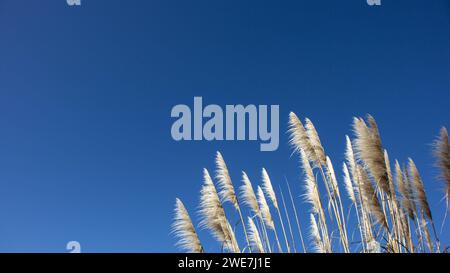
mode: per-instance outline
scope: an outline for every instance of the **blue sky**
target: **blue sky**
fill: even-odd
[[[180,197],[195,218],[203,166],[213,171],[215,151],[220,150],[224,156],[236,185],[240,184],[240,172],[245,169],[254,183],[259,182],[261,168],[266,166],[275,185],[282,184],[287,176],[297,197],[302,192],[298,160],[287,145],[287,116],[290,110],[313,120],[321,136],[324,147],[338,169],[344,157],[345,134],[350,134],[352,117],[371,113],[378,121],[384,145],[390,152],[391,160],[413,158],[421,172],[436,222],[440,225],[445,207],[433,162],[430,145],[441,126],[449,126],[450,106],[450,2],[445,0],[425,1],[382,1],[381,7],[370,7],[362,0],[340,1],[154,1],[82,0],[81,7],[68,7],[64,0],[48,1],[0,0],[0,252],[64,252],[67,241],[78,240],[84,252],[177,252],[169,229],[175,197]],[[258,142],[174,142],[170,134],[170,109],[178,103],[192,105],[194,96],[202,96],[205,104],[280,104],[280,148],[275,152],[260,152]],[[295,198],[306,230],[308,206]],[[219,248],[202,230],[200,235],[211,252]],[[441,241],[450,242],[448,227],[442,235]]]

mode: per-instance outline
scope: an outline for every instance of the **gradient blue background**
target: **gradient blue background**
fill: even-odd
[[[169,231],[175,197],[181,197],[195,220],[203,166],[213,171],[215,150],[222,151],[236,185],[240,185],[240,171],[245,169],[255,184],[259,181],[261,167],[266,166],[274,183],[284,185],[284,175],[289,179],[297,197],[301,194],[300,170],[297,157],[292,157],[285,132],[289,110],[312,119],[339,174],[345,146],[345,134],[351,134],[352,116],[372,113],[378,121],[384,144],[393,159],[406,160],[409,155],[414,158],[422,174],[436,221],[440,226],[445,208],[441,184],[437,182],[430,146],[440,127],[450,123],[450,2],[446,0],[420,1],[383,0],[381,8],[368,6],[364,0],[328,1],[170,1],[116,1],[82,0],[81,7],[69,7],[64,0],[52,1],[0,0],[0,252],[64,252],[67,241],[78,240],[84,252],[162,252],[177,251]],[[280,104],[280,147],[277,152],[261,153],[257,142],[175,142],[170,135],[170,108],[177,104],[192,104],[194,95],[203,96],[204,104]],[[205,231],[199,233],[208,251],[220,250]],[[308,207],[297,198],[305,232]],[[448,245],[450,241],[448,223],[441,239]]]

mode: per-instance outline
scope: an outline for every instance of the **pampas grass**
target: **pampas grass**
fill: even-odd
[[[303,149],[308,159],[312,162],[315,167],[321,165],[321,161],[317,155],[315,150],[304,127],[302,123],[295,113],[291,112],[289,115],[289,127],[288,131],[290,134],[290,138],[289,142],[294,149],[294,151],[298,152]]]
[[[322,206],[318,189],[318,185],[312,168],[307,158],[306,153],[302,150],[300,150],[301,160],[305,177],[305,190],[304,199],[312,205],[312,212],[315,214],[324,214]]]
[[[310,229],[311,237],[313,241],[313,247],[316,253],[322,253],[326,252],[325,247],[320,235],[318,226],[314,215],[312,214],[310,214]]]
[[[219,193],[222,199],[222,202],[227,202],[227,201],[231,202],[237,211],[239,215],[242,224],[245,237],[248,245],[251,244],[250,243],[245,227],[245,225],[239,202],[236,194],[234,188],[227,166],[223,157],[221,153],[217,151],[216,156],[216,169],[217,167],[216,176],[217,180],[218,178],[218,183],[220,191]]]
[[[258,186],[257,191],[258,199],[258,203],[260,207],[262,217],[266,226],[272,230],[275,230],[275,226],[270,210],[269,206],[265,197],[263,191],[260,186]]]
[[[249,235],[250,245],[254,251],[255,252],[260,253],[265,253],[262,241],[258,230],[252,218],[250,217],[248,217],[248,227],[249,231],[248,233]]]
[[[349,198],[353,204],[356,204],[356,199],[354,190],[353,185],[351,181],[350,174],[348,169],[346,163],[343,163],[343,167],[344,179],[345,188]]]
[[[362,118],[354,118],[353,128],[356,135],[356,140],[357,156],[365,165],[370,172],[377,184],[385,193],[389,193],[389,189],[388,178],[384,155],[384,150],[382,145],[380,136],[378,131],[378,127],[373,117],[369,115],[367,119],[369,125],[366,124]]]
[[[222,251],[229,252],[251,252],[260,253],[283,252],[297,252],[296,243],[300,240],[303,252],[362,252],[366,253],[381,252],[409,253],[416,252],[444,252],[447,246],[442,247],[436,231],[429,201],[426,195],[426,188],[430,187],[422,178],[414,161],[410,158],[403,166],[396,158],[392,167],[388,152],[382,144],[379,128],[374,118],[370,115],[365,119],[355,116],[353,123],[354,138],[345,136],[345,161],[341,163],[343,176],[337,176],[331,159],[326,153],[316,128],[310,119],[306,118],[304,124],[292,111],[289,115],[289,143],[298,156],[303,174],[299,182],[303,201],[310,206],[309,219],[301,219],[301,215],[297,213],[296,203],[298,199],[293,196],[289,184],[286,180],[292,211],[289,210],[280,185],[272,181],[266,169],[262,169],[260,183],[254,186],[246,172],[242,172],[241,184],[236,192],[229,170],[221,153],[217,152],[215,160],[216,170],[215,183],[205,168],[203,172],[203,184],[200,192],[199,221],[198,228],[207,230],[219,244]],[[181,200],[177,198],[172,230],[177,240],[176,245],[185,252],[205,252],[193,222]],[[443,127],[432,148],[441,174],[440,178],[444,183],[446,201],[445,212],[450,209],[448,201],[450,190],[450,149],[447,130]],[[228,202],[233,209],[227,212],[238,214],[243,229],[236,230],[230,223],[224,207]],[[310,244],[306,247],[300,225],[305,221],[309,227]],[[347,218],[344,213],[344,198],[348,198]],[[285,249],[283,249],[278,236],[279,232],[283,234]],[[297,224],[298,233],[293,233],[292,222]],[[347,224],[353,231],[352,237],[347,235]],[[340,186],[344,189],[346,194],[341,197]],[[290,239],[288,239],[284,221],[286,221]],[[278,216],[273,218],[271,207]],[[241,203],[249,211],[242,211]],[[352,216],[356,219],[349,223]],[[281,211],[280,204],[283,208],[284,216]],[[434,236],[430,233],[431,228]]]
[[[387,220],[386,222],[386,217],[381,207],[381,205],[376,192],[372,184],[366,171],[362,166],[358,166],[359,179],[361,184],[361,196],[362,196],[368,212],[375,217],[376,221],[384,227],[384,228],[388,229]]]
[[[273,231],[278,248],[279,251],[283,253],[282,248],[278,238],[277,232],[275,226],[275,224],[273,220],[271,212],[263,191],[261,187],[259,185],[257,189],[258,203],[260,207],[262,218],[265,226]]]
[[[237,196],[236,196],[233,184],[231,180],[227,166],[223,157],[221,153],[217,151],[216,156],[216,168],[217,166],[216,176],[218,183],[219,193],[222,199],[222,202],[231,202],[237,210],[239,208]]]
[[[434,144],[434,154],[437,162],[436,163],[440,170],[440,178],[444,183],[444,187],[445,197],[447,204],[445,213],[444,220],[441,227],[441,232],[444,227],[446,218],[447,218],[447,214],[450,209],[450,151],[450,147],[448,133],[447,129],[444,127],[442,127],[439,135]]]
[[[176,198],[176,203],[174,211],[175,212],[174,221],[172,225],[172,231],[178,239],[177,245],[182,249],[188,252],[195,253],[203,253],[203,248],[191,219],[184,205],[180,199]]]
[[[295,114],[291,112],[289,124],[290,142],[295,152],[300,153],[301,159],[305,168],[305,161],[311,162],[313,167],[318,169],[324,183],[329,200],[329,206],[331,206],[340,234],[340,240],[345,252],[349,252],[347,236],[345,224],[342,219],[344,218],[343,211],[336,180],[334,174],[334,169],[329,158],[327,159],[316,129],[310,120],[306,118],[307,129],[305,130],[301,122]],[[324,232],[323,238],[325,243],[325,247],[330,247],[331,245],[326,226],[326,222],[320,225]],[[321,222],[325,222],[324,217],[320,217]]]
[[[243,171],[242,174],[242,180],[243,184],[240,188],[241,196],[244,201],[243,203],[251,208],[252,212],[256,215],[260,215],[260,210],[257,198],[250,180],[247,174]]]
[[[348,165],[353,179],[356,179],[357,176],[356,171],[356,160],[354,155],[353,146],[352,142],[349,136],[346,135],[346,146],[345,155],[346,161]]]
[[[444,126],[440,131],[439,137],[436,140],[434,144],[434,154],[437,161],[437,165],[440,169],[441,179],[444,183],[444,187],[446,195],[447,203],[450,196],[450,147],[448,133],[447,129]],[[450,209],[450,206],[447,207]]]
[[[264,237],[263,242],[267,247],[267,251],[271,253],[271,248],[268,242],[269,242],[268,236],[267,234],[266,225],[264,224],[263,213],[261,210],[258,200],[250,180],[247,174],[243,170],[242,175],[242,181],[243,183],[241,187],[240,186],[241,197],[244,201],[242,202],[249,207],[254,215],[259,219]],[[270,222],[274,222],[271,219],[270,211],[265,211],[266,216]],[[252,235],[248,233],[250,243],[252,246]],[[259,193],[263,195],[262,190],[258,189],[262,193]],[[265,205],[267,204],[264,198]],[[265,207],[264,209],[268,209],[268,205],[267,208]]]
[[[404,174],[403,172],[398,161],[397,160],[395,164],[396,172],[396,176],[398,189],[402,197],[402,204],[403,208],[407,214],[411,219],[414,219],[415,207],[413,203],[413,200],[412,191],[408,181],[407,175],[406,171]]]
[[[267,197],[270,199],[274,207],[277,209],[279,208],[278,206],[278,202],[276,197],[275,192],[273,188],[272,183],[268,174],[265,168],[263,168],[262,171],[262,188]]]
[[[204,168],[204,183],[200,193],[200,208],[199,213],[202,219],[199,225],[200,227],[209,229],[215,239],[219,242],[225,250],[232,252],[240,252],[240,251],[234,232],[229,223],[215,187],[208,171]]]
[[[306,118],[305,121],[305,125],[306,131],[310,144],[311,144],[318,161],[319,164],[324,165],[326,160],[326,157],[324,149],[322,145],[317,131],[315,127],[310,119]]]
[[[284,236],[286,247],[288,252],[290,252],[290,246],[287,237],[281,213],[279,208],[278,203],[275,192],[273,188],[271,180],[265,168],[263,168],[262,171],[262,181],[263,189],[264,193],[268,196],[276,210],[281,224],[281,228]]]
[[[428,219],[432,221],[432,216],[428,201],[426,196],[424,187],[422,179],[416,166],[414,162],[410,157],[408,160],[408,166],[410,174],[411,179],[412,177],[413,184],[415,188],[415,200],[417,201],[423,215],[427,217]]]

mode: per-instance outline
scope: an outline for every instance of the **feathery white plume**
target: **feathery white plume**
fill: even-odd
[[[408,160],[408,164],[409,170],[412,180],[413,183],[415,187],[415,196],[417,201],[425,216],[430,220],[432,220],[432,217],[431,210],[428,203],[424,188],[423,182],[418,170],[414,162],[410,157]]]
[[[175,244],[182,249],[192,253],[199,253],[203,252],[203,248],[197,234],[194,226],[188,212],[180,199],[176,198],[175,212],[174,221],[172,225],[172,231],[177,238],[180,240]]]
[[[255,215],[259,215],[260,214],[260,210],[256,196],[251,183],[250,180],[245,172],[242,172],[242,179],[243,185],[240,187],[242,200],[244,200],[244,203],[249,206]]]
[[[307,158],[306,153],[302,150],[300,150],[301,159],[304,173],[305,175],[305,188],[306,192],[304,195],[304,199],[305,197],[306,201],[312,204],[312,210],[314,214],[320,213],[319,212],[321,207],[320,202],[320,197],[316,180],[311,166]]]
[[[411,202],[410,190],[408,188],[407,181],[405,181],[403,172],[398,161],[396,159],[395,161],[396,182],[399,192],[401,196],[402,205],[408,215],[411,219],[414,218],[414,214],[413,205]]]
[[[200,227],[210,230],[215,239],[221,243],[226,250],[233,252],[240,252],[233,230],[227,219],[217,192],[208,171],[204,168],[204,182],[200,194],[200,206],[199,213],[201,217]]]
[[[248,233],[251,246],[254,252],[263,253],[265,252],[259,232],[252,218],[250,217],[248,217]]]
[[[353,149],[353,146],[351,141],[348,135],[346,135],[346,148],[345,155],[348,166],[350,171],[353,178],[353,180],[357,179],[356,168],[356,161]]]
[[[263,191],[260,186],[258,186],[257,191],[258,202],[260,209],[262,217],[266,226],[270,229],[275,230],[275,228],[272,216]]]
[[[330,181],[332,184],[332,193],[338,195],[336,196],[340,196],[340,194],[339,190],[335,173],[334,168],[332,164],[331,160],[327,155],[326,159],[326,163],[328,172],[328,176]]]
[[[310,119],[306,118],[305,120],[305,124],[306,132],[318,160],[321,165],[324,165],[325,163],[326,158],[324,149],[322,145],[317,131]]]
[[[306,153],[308,160],[312,162],[314,166],[320,166],[320,161],[317,156],[309,138],[305,128],[300,120],[294,112],[290,112],[289,117],[289,128],[288,132],[290,133],[290,138],[289,142],[296,152],[302,150]]]
[[[388,177],[384,155],[384,151],[376,122],[372,116],[368,115],[367,121],[368,119],[369,126],[360,118],[354,118],[354,122],[353,127],[357,137],[355,141],[357,153],[357,156],[363,161],[365,166],[370,172],[377,184],[386,194],[390,194],[390,191],[388,181]]]
[[[235,192],[234,187],[231,180],[227,166],[220,152],[217,152],[216,157],[216,166],[217,170],[216,175],[217,181],[218,179],[219,192],[222,202],[226,202],[228,201],[232,203],[237,210],[239,208],[238,201]]]
[[[269,176],[265,168],[263,168],[262,171],[262,182],[263,182],[262,186],[264,191],[269,198],[272,202],[275,208],[278,209],[278,205],[276,196]]]
[[[313,241],[313,244],[315,252],[320,253],[324,253],[325,251],[324,245],[320,235],[318,226],[315,218],[313,214],[310,214],[310,225],[311,225],[310,229],[311,237]]]
[[[363,198],[365,206],[367,211],[373,215],[378,223],[388,230],[388,227],[386,217],[381,207],[378,197],[374,188],[366,171],[362,166],[358,166],[359,180],[361,184],[361,195]]]
[[[435,140],[434,145],[434,154],[437,161],[436,163],[440,170],[440,176],[445,184],[445,188],[447,201],[448,205],[448,210],[450,210],[450,205],[449,201],[450,195],[450,147],[448,133],[447,129],[443,126],[440,131],[439,137]]]
[[[384,154],[386,169],[388,180],[389,189],[390,193],[390,196],[394,202],[396,199],[396,194],[394,182],[392,172],[389,156],[387,150],[384,150]]]
[[[352,182],[350,176],[349,171],[347,167],[346,163],[343,163],[344,180],[345,188],[347,192],[349,198],[355,205],[356,203],[356,201],[355,194]]]

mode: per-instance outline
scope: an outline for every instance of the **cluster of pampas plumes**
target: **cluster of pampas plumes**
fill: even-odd
[[[216,168],[215,183],[205,168],[203,173],[204,182],[200,192],[199,217],[200,215],[199,229],[207,229],[219,244],[221,250],[227,252],[246,252],[261,253],[284,252],[319,252],[323,253],[340,252],[361,252],[365,253],[382,252],[394,253],[445,252],[447,247],[440,241],[426,192],[426,185],[414,161],[410,158],[402,165],[397,159],[392,167],[388,152],[383,146],[378,126],[374,118],[370,115],[365,119],[358,117],[353,120],[354,139],[346,135],[345,161],[341,163],[343,175],[342,179],[337,178],[332,161],[323,146],[316,128],[311,120],[306,118],[304,124],[292,111],[289,116],[289,126],[290,144],[298,157],[303,174],[300,184],[303,193],[302,200],[310,206],[309,219],[300,219],[289,183],[285,180],[291,202],[286,203],[281,187],[278,181],[279,191],[275,190],[273,181],[265,167],[261,171],[261,183],[255,187],[246,172],[242,172],[241,183],[236,189],[224,158],[218,151],[215,158]],[[204,252],[198,233],[183,203],[177,198],[172,229],[177,239],[177,246],[188,252]],[[446,202],[445,213],[449,210],[450,182],[450,149],[447,130],[443,128],[434,144],[434,153],[440,173],[440,178],[443,182]],[[240,221],[231,225],[223,206],[229,202]],[[309,244],[304,242],[301,222],[309,227]],[[292,231],[296,223],[299,239]],[[348,198],[348,207],[344,208],[343,198]],[[342,197],[340,192],[341,186],[346,191]],[[242,213],[244,207],[248,208],[249,214]],[[297,249],[298,238],[302,249]],[[441,231],[445,222],[445,216]]]

